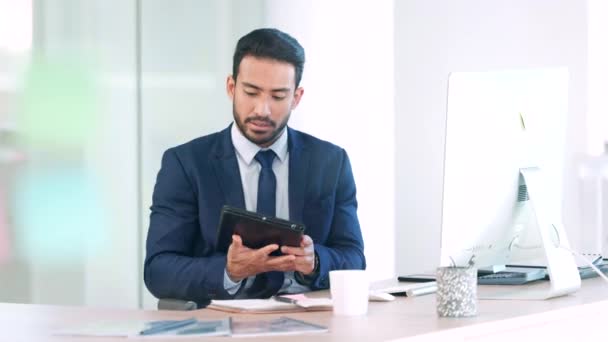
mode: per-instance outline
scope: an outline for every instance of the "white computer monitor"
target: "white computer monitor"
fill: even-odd
[[[449,76],[445,148],[444,179],[442,206],[441,266],[465,266],[472,258],[476,267],[498,267],[511,263],[524,264],[530,260],[546,262],[552,279],[548,290],[524,296],[547,298],[562,295],[580,288],[580,278],[561,221],[566,124],[568,108],[568,71],[564,68],[517,70],[490,72],[455,72]]]

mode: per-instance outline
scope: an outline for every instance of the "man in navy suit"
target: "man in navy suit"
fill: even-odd
[[[329,287],[329,271],[339,269],[365,269],[362,235],[357,216],[356,188],[348,156],[342,148],[287,127],[291,111],[296,108],[305,90],[299,86],[304,66],[304,49],[294,38],[276,29],[257,29],[238,40],[233,60],[233,73],[227,79],[226,90],[233,103],[234,123],[224,130],[167,150],[164,154],[154,190],[146,249],[144,280],[151,293],[159,298],[172,298],[195,301],[202,307],[212,299],[263,298],[280,293],[297,293]],[[251,249],[244,246],[239,236],[234,235],[227,254],[217,251],[216,244],[218,223],[221,209],[225,204],[306,224],[306,234],[297,248],[271,244],[259,249]],[[280,248],[282,255],[270,254]]]

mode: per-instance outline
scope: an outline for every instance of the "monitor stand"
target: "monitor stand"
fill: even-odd
[[[565,231],[560,219],[560,214],[548,204],[550,203],[547,197],[550,192],[543,183],[542,172],[537,166],[519,169],[527,188],[531,209],[536,222],[535,226],[539,229],[541,240],[547,263],[547,268],[550,278],[549,283],[503,287],[479,295],[479,299],[508,299],[541,300],[562,296],[577,291],[581,285],[581,279],[573,256],[569,250],[570,248]]]

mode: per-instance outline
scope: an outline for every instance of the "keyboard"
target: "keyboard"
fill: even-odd
[[[544,278],[546,273],[543,269],[532,269],[529,271],[524,272],[514,271],[505,271],[478,276],[478,284],[483,285],[520,285],[528,283],[534,281],[539,280]]]

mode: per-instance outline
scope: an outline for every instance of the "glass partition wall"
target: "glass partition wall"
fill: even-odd
[[[175,2],[156,0],[94,0],[90,1],[70,0],[0,0],[0,302],[125,307],[155,307],[155,301],[146,291],[142,281],[142,264],[151,196],[162,153],[167,148],[223,127],[229,121],[230,103],[225,96],[224,79],[230,72],[233,44],[240,35],[263,24],[263,1],[186,0]]]
[[[165,150],[193,139],[219,130],[227,126],[231,119],[231,103],[226,94],[225,87],[226,77],[231,74],[232,56],[237,39],[246,33],[264,24],[264,1],[184,0],[173,2],[161,0],[142,1],[141,12],[141,111],[140,123],[141,155],[140,165],[142,205],[140,209],[142,228],[140,238],[143,244],[146,238],[152,194],[162,155]],[[156,301],[142,285],[143,305],[147,308],[155,307]]]

